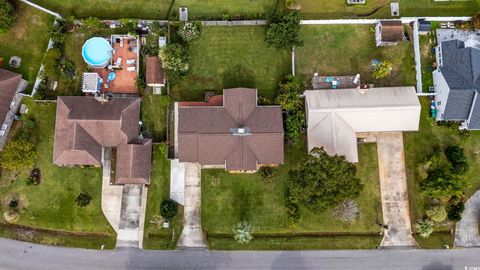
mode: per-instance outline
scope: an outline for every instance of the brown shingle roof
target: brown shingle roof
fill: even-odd
[[[150,179],[152,139],[140,139],[134,141],[129,144],[120,144],[117,150],[117,161],[115,179],[115,184],[149,184],[148,179]]]
[[[165,80],[164,71],[160,63],[160,60],[158,56],[151,56],[146,58],[146,79],[147,85],[154,84],[165,84]]]
[[[402,22],[400,20],[397,20],[393,21],[381,21],[380,23],[382,27],[381,33],[382,39],[382,41],[387,42],[395,42],[402,41],[404,36],[404,30]]]
[[[185,106],[186,103],[179,103],[178,122],[178,152],[179,160],[183,162],[198,162],[203,165],[225,165],[227,170],[257,170],[257,164],[282,164],[284,159],[284,147],[282,113],[280,106],[257,106],[257,96],[256,89],[236,88],[234,89],[224,89],[223,106]],[[248,135],[241,136],[232,134],[234,128],[246,128]]]
[[[76,165],[101,165],[102,147],[114,147],[130,149],[134,149],[133,154],[138,153],[151,158],[151,143],[142,141],[142,147],[137,147],[139,130],[140,104],[140,98],[114,98],[106,102],[101,102],[92,97],[69,97],[58,97],[55,133],[55,139],[53,157],[54,164],[71,166]],[[124,178],[122,183],[126,183],[130,179],[136,183],[140,182],[139,178],[145,177],[142,182],[148,183],[150,172],[150,160],[141,166],[132,166],[132,160],[126,155],[121,155],[117,160],[117,169]],[[146,157],[134,156],[134,160],[142,160]],[[125,175],[136,176],[129,178]]]
[[[15,95],[21,81],[22,75],[0,68],[0,126],[4,122],[7,115],[10,109],[10,105]]]

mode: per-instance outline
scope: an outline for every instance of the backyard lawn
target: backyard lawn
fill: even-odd
[[[0,33],[0,59],[3,58],[3,65],[0,60],[0,66],[22,74],[24,79],[30,81],[30,87],[32,87],[40,67],[41,62],[48,44],[49,37],[49,33],[53,25],[54,17],[49,15],[20,2],[17,2],[18,13],[18,17],[13,27],[7,33]],[[10,56],[20,56],[22,60],[20,68],[16,69],[9,67],[8,63]]]
[[[183,228],[183,207],[179,205],[177,214],[170,222],[170,229],[163,229],[162,227],[160,215],[160,206],[161,202],[169,198],[170,174],[170,161],[166,159],[166,147],[162,143],[161,145],[155,144],[153,150],[153,161],[151,179],[151,184],[149,185],[145,220],[144,247],[146,249],[172,249],[176,248],[176,244]]]
[[[167,126],[167,112],[169,105],[169,97],[161,95],[148,94],[143,97],[142,104],[142,121],[147,131],[152,137],[155,142],[162,142],[166,140]]]
[[[238,27],[202,27],[200,39],[193,42],[189,45],[189,52],[191,60],[191,69],[187,77],[172,87],[171,93],[173,100],[203,100],[205,90],[215,90],[220,95],[222,89],[233,87],[253,87],[258,89],[260,96],[271,98],[276,97],[276,88],[278,84],[285,76],[291,72],[291,56],[289,51],[279,51],[268,47],[265,41],[265,28],[260,26],[242,26]]]
[[[357,167],[359,176],[364,184],[364,189],[357,201],[360,211],[360,216],[358,220],[350,224],[343,223],[333,218],[331,209],[319,214],[302,208],[301,222],[298,228],[290,228],[285,206],[288,175],[288,170],[296,167],[306,152],[304,143],[299,141],[293,145],[286,146],[285,163],[277,169],[272,179],[265,182],[259,174],[231,174],[222,170],[202,170],[202,225],[208,236],[210,247],[221,249],[234,249],[243,247],[233,240],[232,230],[234,225],[244,219],[250,221],[254,229],[254,234],[260,234],[259,240],[242,248],[251,249],[298,249],[303,247],[308,248],[375,248],[380,242],[379,234],[380,230],[378,223],[383,223],[380,201],[376,146],[372,144],[360,145],[360,162]],[[344,234],[339,239],[351,239],[339,242],[337,247],[328,241],[320,240],[324,237],[301,237],[300,233],[325,234],[333,233],[332,238],[336,234]],[[353,237],[359,241],[352,241]]]
[[[415,85],[415,78],[413,48],[412,44],[408,42],[401,43],[395,46],[376,48],[374,40],[373,26],[367,25],[333,25],[323,26],[303,26],[301,29],[301,37],[304,42],[304,47],[296,47],[296,69],[300,76],[309,84],[314,73],[317,72],[321,75],[354,75],[360,72],[362,83],[373,83],[377,86],[398,86]],[[377,59],[381,61],[388,60],[393,63],[393,70],[389,78],[377,80],[372,77],[373,70],[371,63],[372,59]]]
[[[26,184],[30,169],[14,172],[1,169],[0,181],[1,207],[2,212],[8,208],[8,203],[14,198],[19,200],[20,217],[18,221],[18,225],[24,225],[36,228],[65,231],[87,236],[91,233],[103,235],[100,237],[93,238],[88,241],[75,241],[70,245],[77,245],[98,248],[103,244],[108,248],[113,248],[115,241],[115,233],[103,215],[101,208],[101,169],[93,167],[75,167],[71,168],[54,166],[52,162],[56,105],[55,103],[41,104],[35,103],[27,98],[23,100],[29,106],[29,115],[35,120],[36,128],[32,137],[35,143],[38,154],[38,158],[35,167],[41,169],[41,183],[37,186]],[[93,198],[88,206],[80,207],[76,205],[75,198],[80,192],[89,194]],[[17,238],[28,237],[36,232],[27,230],[17,230]],[[71,240],[53,240],[47,237],[45,243],[63,243]],[[28,236],[21,236],[22,232]]]

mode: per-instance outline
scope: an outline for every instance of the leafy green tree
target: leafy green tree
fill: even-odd
[[[285,124],[285,135],[287,139],[294,140],[300,137],[301,132],[300,132],[302,127],[305,123],[305,113],[302,111],[297,111],[292,113],[291,113],[286,117]]]
[[[35,152],[35,148],[33,144],[25,140],[13,140],[8,143],[0,154],[0,158],[1,166],[6,169],[10,170],[14,170],[26,168],[33,166],[37,157],[37,153]]]
[[[177,32],[178,34],[184,41],[189,42],[199,38],[200,36],[200,30],[198,24],[194,22],[183,22]]]
[[[314,148],[302,161],[298,169],[289,171],[289,193],[290,199],[294,202],[302,203],[311,210],[318,213],[332,206],[336,206],[347,199],[352,199],[358,197],[363,188],[359,178],[356,175],[356,168],[354,164],[347,161],[344,156],[335,155],[331,156],[322,148]]]
[[[300,78],[292,76],[293,75],[288,75],[285,81],[279,84],[278,94],[276,99],[276,103],[282,106],[282,110],[291,111],[303,110],[303,101],[300,97],[300,93],[301,95],[304,90],[303,85]]]
[[[447,158],[452,165],[452,173],[456,174],[463,175],[469,170],[469,165],[467,157],[465,156],[464,149],[460,147],[455,145],[456,146],[450,146],[445,149],[445,154]]]
[[[266,42],[272,47],[279,49],[290,49],[295,46],[303,46],[303,41],[299,39],[300,23],[300,15],[296,11],[291,11],[281,16],[275,15],[270,18],[268,23],[266,35]]]
[[[251,236],[252,231],[252,227],[250,223],[244,220],[243,220],[236,224],[235,226],[233,232],[234,230],[234,239],[241,244],[246,244],[250,242],[253,238],[252,234]]]
[[[8,0],[0,0],[0,33],[4,33],[4,32],[8,31],[15,21],[16,20],[16,16],[15,9],[11,2]]]
[[[177,205],[175,202],[175,201],[169,199],[162,202],[160,206],[160,213],[163,218],[169,219],[174,217],[177,213]]]
[[[160,50],[159,56],[162,61],[162,65],[165,70],[171,75],[181,76],[186,75],[189,69],[190,65],[190,60],[188,55],[185,49],[179,45],[174,43],[171,43],[166,46]]]
[[[92,199],[92,196],[88,194],[84,193],[81,193],[76,197],[75,201],[77,205],[81,207],[85,207],[89,205]]]
[[[380,63],[375,66],[375,69],[372,75],[375,79],[381,79],[390,76],[393,66],[392,62],[386,60]]]
[[[428,238],[433,232],[433,228],[431,222],[422,220],[418,221],[417,222],[414,226],[414,228],[415,232],[419,234],[422,238]]]
[[[427,217],[432,221],[436,223],[440,223],[444,221],[447,217],[447,212],[444,206],[436,206],[427,210],[426,213]]]

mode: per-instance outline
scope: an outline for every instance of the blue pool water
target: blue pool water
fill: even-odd
[[[99,37],[93,37],[85,42],[82,48],[82,55],[84,59],[90,66],[95,67],[105,67],[109,62],[112,56],[112,48],[109,42],[105,38]]]

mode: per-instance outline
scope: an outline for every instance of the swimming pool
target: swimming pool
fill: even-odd
[[[85,61],[89,66],[94,67],[99,67],[101,68],[107,66],[112,56],[112,48],[109,42],[105,38],[99,37],[93,37],[85,42],[82,48],[82,55]]]

